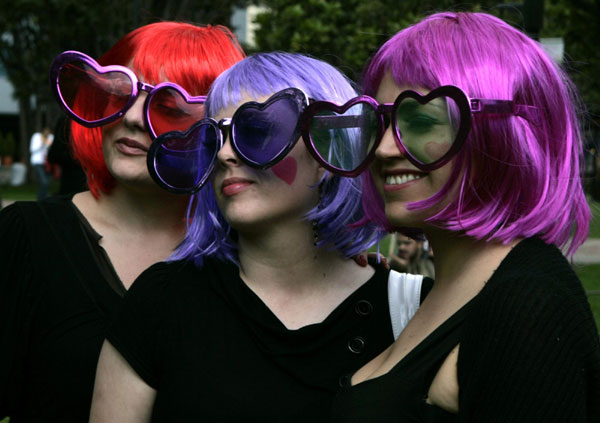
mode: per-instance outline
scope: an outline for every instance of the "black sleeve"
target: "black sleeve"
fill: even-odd
[[[170,270],[172,266],[167,263],[158,263],[145,270],[136,280],[126,294],[120,312],[107,333],[107,339],[119,352],[144,381],[150,386],[157,390],[157,380],[158,366],[160,362],[160,348],[165,329],[168,324],[168,301],[166,292],[168,291]]]
[[[31,328],[31,322],[37,300],[41,297],[39,284],[34,283],[34,259],[32,255],[29,232],[23,216],[19,209],[19,202],[0,211],[0,419],[6,416],[10,416],[15,407],[22,388],[23,376],[26,372],[25,360]],[[32,222],[29,227],[34,226]]]
[[[435,281],[431,278],[424,276],[422,282],[420,298],[420,303],[421,305],[431,290],[433,286],[434,282]]]
[[[600,350],[597,330],[583,290],[559,287],[552,283],[525,277],[518,280],[504,280],[504,295],[487,296],[488,301],[482,300],[475,307],[474,318],[466,321],[459,351],[458,367],[460,422],[510,422],[551,423],[600,421],[588,419],[594,414],[598,420],[598,402],[600,398]],[[575,288],[579,281],[569,281]]]

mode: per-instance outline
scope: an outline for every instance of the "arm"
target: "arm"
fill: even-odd
[[[156,391],[145,383],[121,355],[109,342],[105,341],[101,351],[97,371],[90,417],[90,423],[112,423],[116,422],[135,423],[150,422]]]
[[[27,227],[35,231],[36,225],[27,225],[16,203],[0,211],[0,308],[1,312],[0,323],[0,420],[12,414],[21,400],[22,392],[28,381],[23,375],[27,373],[27,351],[30,346],[32,320],[38,303],[43,296],[40,283],[35,283],[33,272],[35,261],[32,256]]]

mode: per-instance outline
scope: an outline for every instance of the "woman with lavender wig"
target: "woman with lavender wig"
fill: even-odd
[[[217,78],[207,98],[207,112],[214,120],[204,119],[185,133],[172,133],[156,140],[171,156],[150,172],[167,188],[176,189],[165,181],[185,180],[170,177],[193,167],[178,164],[177,150],[201,138],[196,151],[203,151],[222,133],[222,143],[215,149],[216,165],[206,186],[196,195],[186,239],[170,262],[153,266],[132,285],[119,318],[107,336],[98,367],[92,415],[92,422],[255,421],[324,421],[334,394],[347,374],[362,366],[393,342],[393,333],[388,302],[389,272],[380,266],[360,266],[352,259],[375,240],[374,225],[353,228],[349,225],[363,218],[359,179],[344,178],[326,173],[298,140],[300,115],[311,99],[343,102],[357,95],[346,77],[325,62],[297,54],[269,53],[250,56]],[[412,306],[399,311],[412,313],[420,301],[421,277],[403,276],[402,287]]]
[[[368,218],[388,228],[409,227],[422,229],[435,252],[435,285],[394,344],[351,376],[334,401],[333,422],[600,422],[600,347],[596,325],[582,285],[559,247],[571,256],[587,236],[590,214],[580,180],[582,149],[573,84],[536,42],[497,18],[483,13],[447,13],[433,15],[393,36],[375,55],[364,73],[364,88],[381,123],[372,140],[373,161],[365,175],[364,204]],[[392,124],[386,127],[384,116],[389,116]]]

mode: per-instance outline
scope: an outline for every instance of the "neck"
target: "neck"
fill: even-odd
[[[88,220],[103,226],[111,226],[117,228],[123,228],[129,231],[140,231],[155,232],[164,230],[178,232],[185,231],[185,215],[189,197],[185,196],[176,196],[166,192],[156,190],[140,191],[132,190],[118,184],[109,194],[103,194],[96,200],[89,191],[76,195],[73,200]]]
[[[477,291],[481,289],[513,247],[517,244],[518,240],[506,244],[496,241],[477,240],[471,237],[436,229],[426,231],[426,236],[433,250],[436,279],[436,286],[441,287],[453,285],[470,286]]]
[[[238,233],[240,269],[240,274],[248,285],[258,285],[275,284],[281,288],[300,289],[308,285],[314,285],[327,281],[336,270],[340,266],[348,261],[336,251],[329,251],[325,248],[319,248],[314,245],[312,225],[309,221],[302,220],[295,223],[289,222],[283,225],[273,225],[268,231],[257,234]]]

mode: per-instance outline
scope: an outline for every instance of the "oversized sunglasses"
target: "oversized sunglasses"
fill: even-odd
[[[194,123],[204,117],[205,96],[191,96],[179,85],[169,82],[164,82],[154,86],[140,82],[132,70],[126,67],[117,65],[102,66],[89,56],[76,51],[65,51],[56,57],[51,65],[50,74],[51,87],[62,108],[75,121],[89,128],[105,125],[122,117],[135,102],[142,91],[147,93],[143,108],[144,118],[147,130],[153,139],[164,133],[175,130],[185,131]]]
[[[442,166],[452,159],[464,144],[471,128],[473,114],[481,113],[500,115],[508,114],[519,115],[537,125],[537,109],[532,106],[517,104],[509,100],[471,99],[458,87],[449,85],[437,88],[425,95],[412,90],[401,91],[394,103],[380,104],[370,96],[358,96],[341,106],[327,101],[316,101],[308,106],[301,119],[301,132],[308,149],[314,157],[324,168],[338,175],[353,177],[361,173],[372,161],[387,127],[391,124],[393,135],[398,148],[413,165],[424,171],[431,171]]]
[[[217,121],[210,118],[199,121],[185,132],[175,131],[163,134],[154,141],[149,150],[147,160],[149,172],[158,185],[172,192],[189,194],[197,191],[204,185],[214,168],[218,152],[222,147],[228,133],[232,148],[243,163],[258,169],[267,169],[285,157],[294,146],[300,137],[299,121],[302,113],[309,104],[309,99],[303,91],[295,88],[288,88],[274,94],[263,103],[255,102],[247,102],[238,107],[232,117]]]

